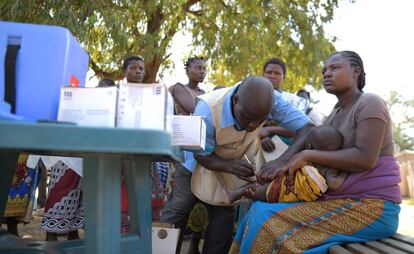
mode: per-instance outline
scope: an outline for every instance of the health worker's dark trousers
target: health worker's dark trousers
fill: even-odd
[[[199,201],[195,195],[191,192],[191,177],[192,173],[186,169],[180,164],[176,164],[175,185],[171,194],[161,214],[160,222],[173,224],[176,227],[181,229],[187,227],[188,218],[189,214],[195,203]],[[203,254],[223,254],[228,253],[233,239],[233,230],[235,219],[235,208],[231,206],[216,206],[203,203],[207,206],[209,223],[206,231],[204,234]]]

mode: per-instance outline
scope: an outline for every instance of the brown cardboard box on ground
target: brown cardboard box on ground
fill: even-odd
[[[152,253],[161,254],[175,254],[177,246],[180,229],[161,227],[154,227],[153,225],[152,230]]]

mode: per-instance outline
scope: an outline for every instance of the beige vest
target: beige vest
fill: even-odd
[[[226,95],[230,89],[220,89],[208,94],[198,96],[209,105],[212,116],[212,122],[215,129],[216,139],[216,146],[214,152],[218,157],[227,160],[237,160],[244,159],[245,154],[250,162],[256,165],[256,170],[260,169],[264,162],[263,156],[261,152],[258,134],[261,127],[252,132],[238,131],[232,126],[221,128],[222,110],[224,100]],[[224,188],[229,191],[232,191],[248,182],[240,179],[234,175],[228,173],[213,171],[203,167],[198,162],[193,173],[191,185],[192,191],[199,199],[209,204],[226,206],[224,199]]]

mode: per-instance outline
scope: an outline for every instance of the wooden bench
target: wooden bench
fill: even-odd
[[[363,254],[399,254],[414,253],[414,238],[412,237],[397,234],[392,237],[380,240],[360,243],[350,243],[339,245],[332,246],[328,249],[330,254],[356,254],[354,253]]]

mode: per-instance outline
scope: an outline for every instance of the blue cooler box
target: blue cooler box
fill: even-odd
[[[62,27],[8,22],[0,22],[0,119],[34,120],[49,120],[53,121],[57,119],[57,113],[61,86],[75,86],[84,87],[89,59],[88,55],[77,41],[67,29]],[[17,56],[15,62],[15,91],[6,86],[6,73],[5,69],[6,55],[8,58],[8,72],[10,73],[10,56],[16,55],[17,50]],[[15,107],[10,105],[14,99],[15,101]],[[10,91],[15,94],[10,97]],[[10,75],[7,79],[10,80]]]

